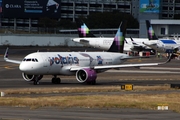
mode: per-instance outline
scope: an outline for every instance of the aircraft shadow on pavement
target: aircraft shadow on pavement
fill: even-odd
[[[178,80],[170,80],[172,81],[164,80],[124,80],[120,81],[98,81],[100,82],[96,81],[98,82],[94,85],[89,84],[85,83],[72,82],[68,81],[67,82],[63,81],[59,84],[54,84],[49,81],[45,82],[47,81],[43,81],[38,84],[40,85],[36,85],[37,87],[40,86],[56,86],[61,87],[59,86],[66,87],[64,86],[74,87],[78,86],[78,87],[82,86],[80,87],[89,86],[110,86],[115,85],[115,86],[119,85],[130,84],[134,85],[147,86],[147,85],[150,86],[160,85],[169,84],[179,84]],[[30,82],[27,84],[32,85],[33,85],[33,82]]]

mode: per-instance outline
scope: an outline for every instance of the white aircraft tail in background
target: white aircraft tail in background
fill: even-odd
[[[151,41],[157,40],[157,43],[154,45],[153,45],[146,43],[143,42],[143,44],[149,47],[150,47],[158,52],[163,53],[172,53],[176,54],[180,52],[179,50],[180,46],[180,40],[166,39],[164,38],[158,39],[152,27],[152,26],[148,20],[146,20],[146,24],[148,33],[148,36],[149,40],[153,40]]]
[[[56,13],[60,5],[58,4],[60,3],[58,3],[53,0],[48,0],[46,7],[46,11],[49,11],[51,9],[49,7],[55,6],[54,14],[55,13]]]

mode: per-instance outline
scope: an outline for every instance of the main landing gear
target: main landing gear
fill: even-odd
[[[56,75],[54,75],[54,77],[52,79],[52,83],[55,84],[60,84],[61,83],[61,79],[59,77],[58,79]]]
[[[41,75],[35,75],[33,80],[33,84],[36,85],[38,85],[40,80],[41,80],[43,76]],[[58,79],[56,75],[54,75],[54,77],[52,79],[52,83],[55,84],[60,84],[61,83],[61,79],[59,77]]]
[[[87,82],[88,85],[95,85],[96,84],[96,80],[91,81]]]

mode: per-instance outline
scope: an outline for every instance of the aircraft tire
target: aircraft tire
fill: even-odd
[[[35,79],[33,82],[34,85],[38,85],[38,83]]]
[[[34,81],[33,79],[33,83],[34,85],[38,85],[39,83],[38,76],[35,76]]]
[[[52,83],[55,84],[56,78],[52,78]]]
[[[61,83],[61,79],[60,78],[56,78],[56,84],[60,84]]]
[[[52,78],[52,83],[55,84],[60,84],[61,83],[61,79],[59,78]]]
[[[90,82],[87,82],[87,84],[91,85],[95,85],[96,84],[96,80],[94,80]]]

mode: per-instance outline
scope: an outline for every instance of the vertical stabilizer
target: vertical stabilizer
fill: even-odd
[[[126,31],[127,21],[122,21],[120,25],[118,30],[117,31],[116,36],[115,34],[114,40],[108,51],[109,52],[116,52],[123,53],[124,45]]]
[[[78,28],[78,33],[80,38],[87,37],[96,37],[90,30],[82,20],[76,19],[76,23]]]
[[[150,40],[158,40],[157,36],[156,36],[151,24],[150,24],[149,20],[146,20],[146,25],[148,38]]]

